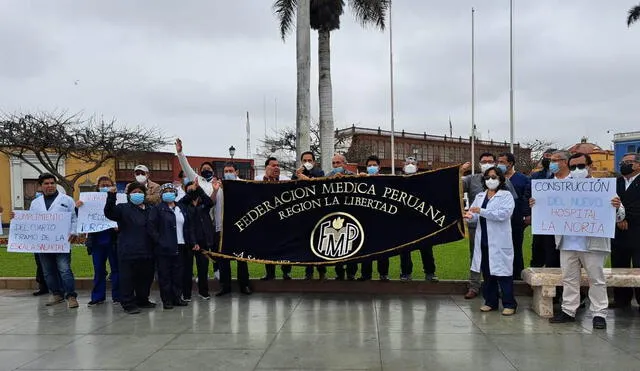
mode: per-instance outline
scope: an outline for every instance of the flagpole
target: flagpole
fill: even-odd
[[[514,101],[513,78],[513,0],[510,0],[510,152],[514,154]]]
[[[392,22],[392,0],[389,0],[389,47],[390,69],[390,104],[391,116],[390,120],[391,128],[391,174],[395,176],[395,135],[394,94],[394,85],[393,62],[393,45]]]
[[[475,10],[473,7],[471,13],[472,13],[471,52],[471,119],[471,168],[472,174],[475,174],[475,127],[476,129],[475,120]]]

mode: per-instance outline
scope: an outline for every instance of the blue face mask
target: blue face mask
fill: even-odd
[[[559,164],[555,162],[551,162],[549,166],[550,171],[554,174],[555,174],[560,171]]]
[[[501,170],[504,175],[507,171],[507,166],[503,164],[499,164],[498,163],[497,168]]]
[[[234,173],[224,173],[224,179],[227,180],[236,180],[236,174]]]
[[[377,174],[379,170],[378,166],[368,166],[367,168],[367,172],[369,175],[373,175]]]
[[[101,192],[108,192],[110,188],[108,187],[102,187],[98,190]]]
[[[338,167],[334,168],[332,172],[335,174],[340,173],[344,173],[344,168],[342,167]]]
[[[166,192],[162,194],[162,200],[167,203],[174,202],[176,198],[176,194],[172,192]]]
[[[35,194],[35,198],[38,198],[44,195],[43,194],[42,192],[36,192]]]
[[[143,203],[145,198],[145,195],[142,193],[133,193],[129,195],[129,196],[131,203],[135,205],[139,205]]]

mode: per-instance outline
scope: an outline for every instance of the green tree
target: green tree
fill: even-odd
[[[640,5],[637,5],[633,7],[628,11],[627,22],[628,27],[629,27],[640,19]]]

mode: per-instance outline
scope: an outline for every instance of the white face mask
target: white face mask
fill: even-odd
[[[404,172],[407,174],[413,174],[417,172],[417,168],[416,165],[412,164],[406,164],[404,168]]]
[[[578,179],[582,179],[587,178],[589,174],[587,168],[583,169],[576,169],[570,172],[570,174],[571,178]]]
[[[484,164],[480,164],[480,167],[481,171],[483,174],[488,170],[496,166],[492,163],[486,163]]]
[[[147,179],[147,176],[145,175],[136,175],[135,178],[138,183],[142,184],[146,183]]]
[[[304,162],[303,164],[304,168],[308,171],[312,170],[314,166],[313,163],[309,162]]]
[[[484,182],[489,190],[496,190],[500,184],[500,180],[498,179],[489,179]]]

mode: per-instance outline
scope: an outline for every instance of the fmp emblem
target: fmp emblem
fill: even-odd
[[[312,232],[310,244],[313,253],[320,258],[327,260],[338,260],[347,258],[353,256],[362,248],[364,241],[364,231],[359,221],[349,214],[341,212],[336,212],[324,216],[316,225]]]

